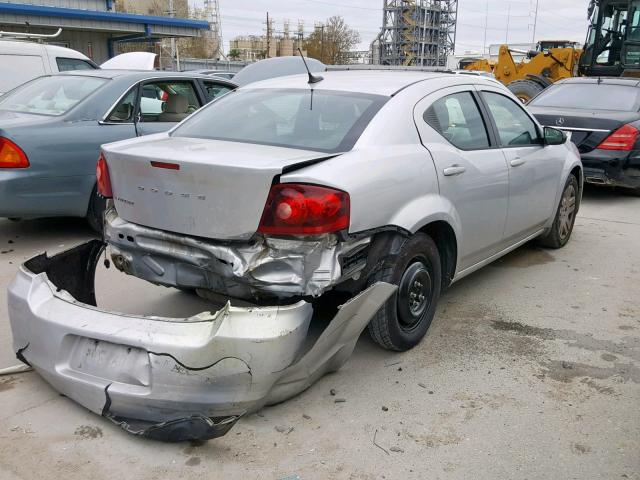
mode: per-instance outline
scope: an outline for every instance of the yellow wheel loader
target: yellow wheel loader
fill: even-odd
[[[582,52],[575,43],[563,41],[545,41],[538,44],[537,50],[525,51],[512,49],[507,45],[501,45],[497,62],[493,63],[485,59],[480,59],[465,65],[465,70],[471,70],[492,72],[498,81],[505,85],[524,102],[528,101],[550,85],[560,80],[576,76],[578,72],[578,66]],[[523,61],[517,62],[513,57],[513,53],[524,55]]]

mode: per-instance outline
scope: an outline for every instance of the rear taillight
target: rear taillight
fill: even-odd
[[[30,165],[27,156],[21,148],[13,142],[6,138],[0,137],[0,168],[28,168]]]
[[[325,187],[300,184],[277,184],[271,188],[258,230],[260,233],[274,235],[310,235],[336,232],[348,228],[350,220],[350,196],[345,192]]]
[[[624,125],[624,126],[615,131],[600,144],[597,148],[607,150],[629,151],[633,150],[640,134],[639,130],[631,125]]]
[[[112,198],[113,196],[111,184],[108,167],[106,160],[103,153],[101,153],[97,163],[96,173],[97,181],[97,188],[100,195],[105,198]]]

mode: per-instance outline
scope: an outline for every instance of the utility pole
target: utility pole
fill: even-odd
[[[321,26],[321,62],[324,63],[324,34],[325,26],[323,23]]]
[[[533,30],[533,34],[532,43],[536,44],[535,36],[536,38],[536,33],[538,17],[539,0],[536,0],[535,14],[534,21]]]
[[[176,39],[173,36],[171,39],[171,52],[172,66],[175,70],[179,70],[179,65],[177,61]],[[170,0],[168,2],[168,9],[169,9],[168,13],[171,18],[175,18],[174,1]]]
[[[266,18],[267,30],[267,34],[266,32],[267,37],[266,41],[267,47],[266,58],[270,58],[271,35],[269,12],[267,12]]]
[[[488,28],[488,20],[489,8],[489,4],[488,0],[486,2],[486,7],[485,26],[484,31],[483,52],[483,56],[486,55],[487,32]]]
[[[509,36],[510,18],[510,14],[511,6],[509,3],[508,8],[507,22],[506,31],[506,42],[505,42],[508,46],[509,40],[508,42]]]

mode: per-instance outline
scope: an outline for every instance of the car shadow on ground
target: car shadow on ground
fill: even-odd
[[[47,246],[47,240],[51,238],[51,243],[55,242],[59,238],[67,239],[70,238],[90,238],[98,236],[89,226],[85,219],[61,217],[57,218],[24,219],[15,221],[7,219],[0,219],[0,241],[5,240],[18,238],[38,240],[45,243],[42,245]]]
[[[636,199],[640,202],[640,194],[636,193],[632,190],[618,187],[600,186],[589,184],[585,184],[583,194],[583,200],[587,200],[593,203],[611,206],[615,206]]]

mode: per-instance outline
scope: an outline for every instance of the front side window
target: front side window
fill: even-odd
[[[455,146],[464,150],[476,150],[488,148],[490,144],[485,124],[475,100],[470,92],[461,92],[444,97],[438,100],[425,112],[423,117],[426,122],[446,139]]]
[[[142,93],[140,101],[140,118],[142,122],[180,122],[186,118],[202,106],[191,81],[157,81],[145,84],[141,87]]]
[[[57,76],[42,77],[32,81],[0,98],[0,110],[55,116],[63,115],[101,87],[109,80],[103,78],[65,75]]]
[[[123,99],[113,110],[110,114],[107,119],[108,122],[119,123],[133,123],[136,104],[137,93],[138,89],[136,88],[132,88]]]
[[[96,69],[96,66],[86,60],[71,58],[56,57],[56,61],[57,65],[60,72],[77,70],[92,70]]]
[[[173,136],[200,138],[296,148],[335,153],[351,150],[368,124],[388,98],[382,96],[356,93],[306,89],[253,89],[236,91],[228,94],[173,131]]]
[[[501,145],[505,147],[512,146],[516,146],[539,145],[541,142],[536,124],[532,120],[518,103],[503,95],[489,92],[483,92],[482,94],[497,127]]]

